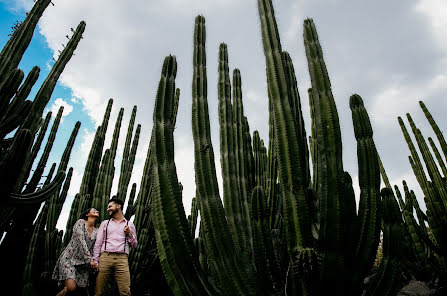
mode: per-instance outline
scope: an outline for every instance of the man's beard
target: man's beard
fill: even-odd
[[[114,217],[114,215],[119,211],[115,209],[116,210],[112,210],[108,212],[108,213],[110,217]]]

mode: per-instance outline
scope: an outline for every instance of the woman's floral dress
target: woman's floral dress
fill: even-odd
[[[56,264],[52,277],[55,280],[73,279],[79,287],[87,287],[89,284],[89,271],[90,267],[89,264],[93,255],[93,248],[96,240],[97,228],[94,228],[90,236],[89,234],[84,219],[79,219],[74,226],[71,240],[65,249],[61,254]]]

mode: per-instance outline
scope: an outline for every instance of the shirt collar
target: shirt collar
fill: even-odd
[[[127,222],[126,218],[124,217],[123,216],[123,221],[122,219],[120,223],[123,222]],[[112,220],[116,222],[116,219],[112,217],[110,218],[111,222]]]

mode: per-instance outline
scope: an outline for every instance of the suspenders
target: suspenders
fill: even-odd
[[[105,233],[106,231],[105,236],[105,247],[104,251],[106,251],[107,242],[108,228],[110,222],[110,218],[107,223]],[[125,235],[125,241],[124,248],[123,252],[125,253],[127,242],[127,235]],[[126,221],[126,225],[128,226],[128,221]]]

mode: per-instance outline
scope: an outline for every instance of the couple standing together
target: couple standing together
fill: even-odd
[[[115,277],[120,295],[130,295],[130,275],[128,261],[128,256],[130,248],[136,248],[137,244],[137,240],[135,227],[133,223],[126,220],[123,214],[123,201],[117,198],[113,198],[109,200],[107,209],[110,219],[102,222],[98,229],[94,227],[95,223],[99,216],[99,212],[95,209],[91,208],[85,211],[74,225],[72,237],[69,243],[58,259],[52,278],[60,281],[64,281],[65,285],[64,289],[57,294],[57,296],[62,296],[68,293],[75,291],[77,286],[85,288],[89,286],[89,274],[91,270],[98,271],[96,279],[95,295],[100,296],[105,295],[108,287],[108,282],[111,275]]]

